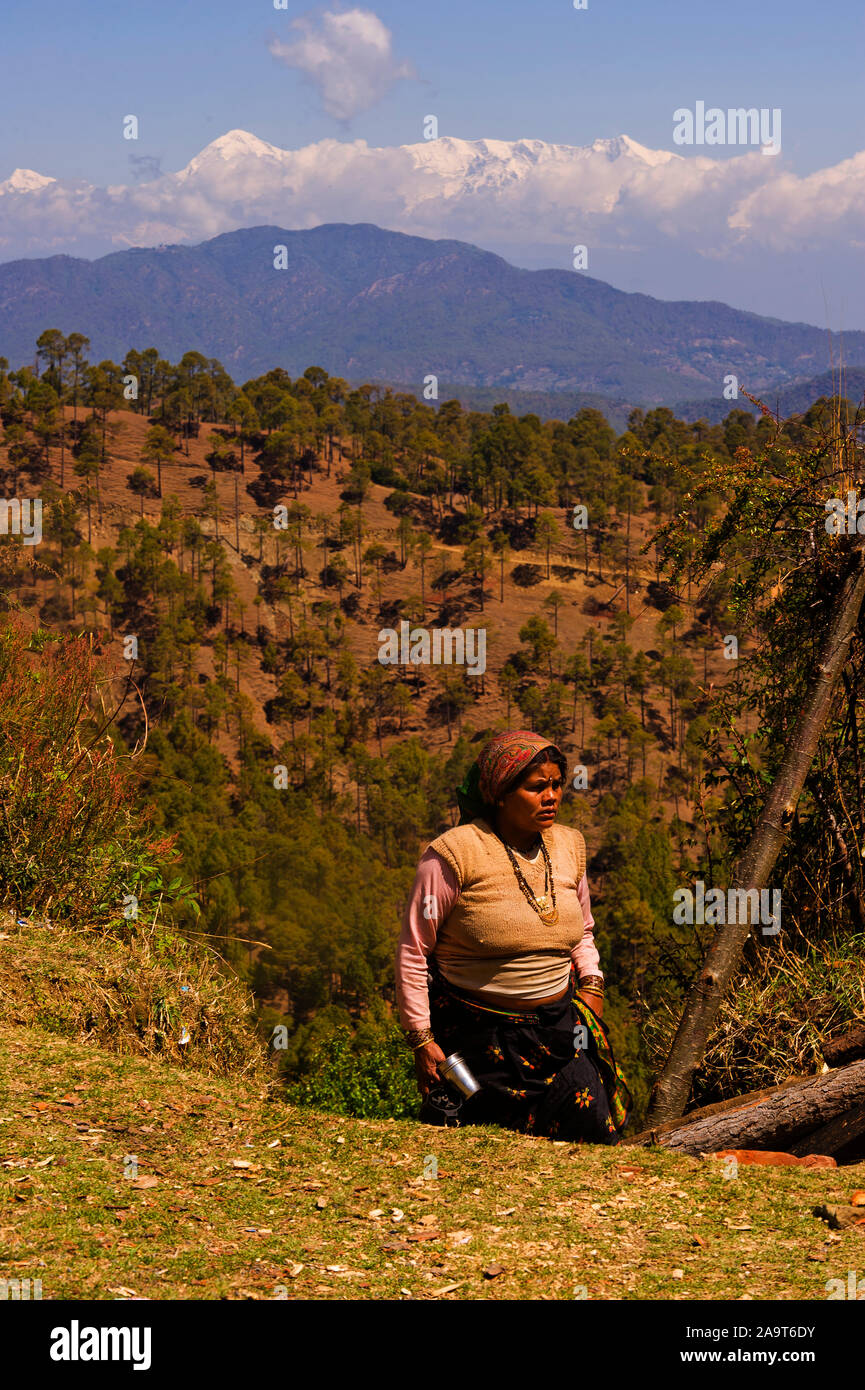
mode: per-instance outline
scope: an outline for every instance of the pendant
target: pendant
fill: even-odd
[[[548,925],[553,925],[557,923],[559,919],[559,913],[558,908],[551,905],[551,899],[545,894],[535,898],[538,908],[540,917],[543,922]]]

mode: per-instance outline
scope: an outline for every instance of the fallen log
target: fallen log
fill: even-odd
[[[791,1153],[798,1156],[825,1154],[835,1155],[852,1148],[865,1134],[865,1105],[860,1105],[837,1116],[826,1124],[809,1133],[791,1146]]]
[[[774,1090],[766,1098],[684,1122],[662,1134],[660,1125],[631,1141],[645,1146],[654,1143],[675,1152],[697,1155],[722,1149],[736,1148],[786,1150],[795,1142],[840,1116],[865,1104],[865,1059],[845,1067]]]
[[[779,1092],[783,1089],[800,1086],[814,1080],[811,1075],[804,1077],[792,1077],[772,1086],[745,1093],[722,1101],[695,1108],[679,1119],[668,1121],[623,1139],[622,1144],[650,1145],[658,1142],[658,1137],[680,1129],[696,1120],[733,1110],[743,1109]]]
[[[827,1065],[831,1067],[838,1067],[853,1061],[865,1058],[865,1025],[858,1024],[842,1034],[827,1041],[822,1048],[822,1055]]]

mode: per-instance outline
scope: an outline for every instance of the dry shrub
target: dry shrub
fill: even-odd
[[[94,716],[91,705],[104,671],[88,635],[59,635],[31,629],[19,616],[10,616],[0,629],[0,900],[18,911],[50,912],[51,916],[97,924],[120,915],[125,894],[136,891],[138,865],[166,858],[172,840],[148,842],[141,828],[146,819],[134,804],[134,786],[125,760]]]
[[[779,1084],[787,1078],[818,1073],[823,1065],[821,1047],[827,1038],[865,1019],[865,938],[848,934],[837,940],[831,935],[813,943],[797,940],[793,950],[780,939],[776,947],[761,953],[741,972],[722,1004],[694,1085],[694,1104],[710,1103]],[[668,1004],[656,1009],[644,1019],[644,1037],[656,1070],[661,1069],[679,1021],[679,1008]]]
[[[157,1057],[207,1072],[267,1078],[267,1049],[255,1029],[252,996],[242,983],[220,967],[219,960],[164,928],[139,929],[125,941],[108,934],[74,930],[41,919],[19,920],[0,912],[0,1005],[7,1020],[44,1029],[120,1053]]]
[[[157,1055],[208,1071],[257,1074],[266,1066],[266,1050],[254,1027],[252,996],[211,948],[184,939],[164,918],[196,905],[174,870],[173,837],[156,840],[146,835],[147,814],[136,804],[129,757],[115,747],[107,732],[111,715],[93,713],[104,670],[88,636],[53,636],[13,616],[0,627],[0,910],[0,983],[0,1005],[7,1016],[119,1051]],[[134,894],[139,909],[125,921],[124,900]]]

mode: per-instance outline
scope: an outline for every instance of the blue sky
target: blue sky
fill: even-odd
[[[335,0],[328,5],[291,0],[283,11],[270,0],[94,0],[37,8],[31,0],[1,0],[3,50],[0,89],[0,185],[18,167],[55,179],[46,189],[26,180],[0,192],[0,260],[63,253],[91,257],[133,245],[198,242],[240,226],[310,227],[325,222],[370,222],[410,234],[468,240],[525,267],[570,267],[574,244],[592,246],[589,273],[620,288],[670,299],[720,300],[755,312],[838,328],[865,327],[865,109],[865,8],[860,0],[714,0],[589,0],[585,11],[568,0]],[[423,121],[435,114],[440,136],[513,141],[524,137],[575,147],[621,135],[679,158],[535,155],[460,150],[462,186],[454,184],[453,153],[442,147],[436,170],[394,148],[418,143],[435,162],[435,142],[424,144]],[[683,146],[673,142],[674,111],[718,108],[781,111],[781,157],[766,159],[737,145]],[[212,156],[190,181],[169,179],[213,140],[237,128],[290,152],[324,140],[341,142],[300,158],[263,159],[245,142],[231,142],[235,162]],[[135,142],[123,138],[123,119],[134,114],[140,125]]]
[[[100,184],[129,182],[129,144],[121,138],[121,117],[134,112],[142,122],[135,154],[158,158],[164,171],[179,169],[210,140],[236,126],[290,149],[329,136],[386,145],[418,141],[424,114],[437,114],[442,134],[509,139],[527,136],[576,145],[625,132],[647,146],[672,149],[672,111],[702,98],[708,105],[781,107],[784,156],[799,175],[836,162],[865,147],[862,76],[865,65],[865,8],[852,0],[831,0],[818,6],[801,0],[728,0],[726,4],[641,0],[590,0],[587,11],[575,11],[570,0],[436,0],[435,4],[388,0],[368,4],[392,32],[395,55],[416,68],[418,80],[402,80],[376,105],[345,123],[326,113],[308,81],[270,56],[268,38],[292,37],[291,20],[311,9],[307,3],[276,11],[271,0],[156,0],[143,4],[89,0],[73,5],[34,6],[32,0],[3,0],[3,80],[0,86],[0,179],[17,167]]]

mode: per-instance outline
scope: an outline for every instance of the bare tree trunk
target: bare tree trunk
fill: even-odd
[[[781,766],[768,795],[750,841],[738,863],[730,887],[747,891],[764,887],[782,849],[806,777],[831,708],[834,692],[844,667],[865,596],[865,542],[857,540],[838,589],[827,627],[827,636],[797,723],[789,738]],[[681,1116],[687,1103],[694,1071],[700,1065],[721,1000],[736,972],[752,924],[747,920],[728,922],[718,928],[702,968],[692,986],[667,1061],[653,1089],[647,1119],[649,1126]]]
[[[741,1110],[785,1089],[806,1084],[812,1080],[811,1076],[789,1078],[775,1086],[760,1089],[742,1094],[724,1101],[711,1103],[694,1109],[683,1118],[664,1122],[623,1139],[623,1143],[644,1146],[654,1145],[662,1141],[661,1137],[679,1130],[693,1122],[735,1110]]]
[[[836,1116],[818,1129],[811,1132],[791,1147],[791,1152],[797,1156],[805,1156],[809,1154],[824,1154],[834,1156],[841,1156],[865,1136],[865,1102]],[[861,1207],[856,1209],[859,1216],[865,1220]]]

